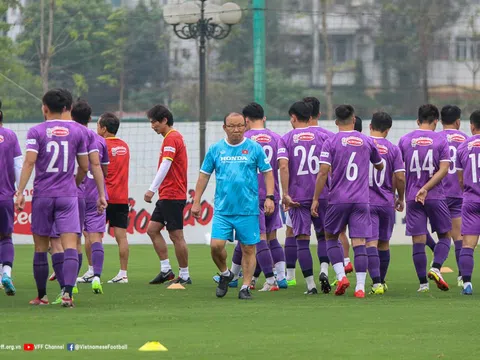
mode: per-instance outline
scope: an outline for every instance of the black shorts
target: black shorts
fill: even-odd
[[[125,229],[127,229],[128,225],[128,220],[129,208],[128,204],[108,204],[106,211],[106,219],[107,223],[109,223],[111,227],[115,227]]]
[[[151,217],[151,221],[160,223],[166,227],[168,231],[181,230],[183,229],[183,218],[184,220],[183,211],[186,204],[186,200],[158,200],[156,203],[155,209]]]

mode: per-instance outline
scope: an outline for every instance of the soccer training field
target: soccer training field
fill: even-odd
[[[480,353],[479,329],[480,308],[477,293],[470,297],[462,296],[456,285],[456,268],[453,251],[445,264],[455,271],[444,276],[451,288],[449,292],[441,292],[431,283],[430,293],[417,294],[418,283],[413,265],[410,246],[395,246],[392,250],[392,260],[387,281],[390,290],[382,297],[369,295],[364,299],[353,298],[354,287],[349,288],[345,297],[330,295],[305,296],[303,279],[297,266],[297,286],[279,292],[265,293],[254,292],[255,299],[248,302],[237,300],[237,289],[231,289],[224,299],[215,298],[215,284],[212,279],[216,269],[210,258],[209,246],[201,245],[190,246],[190,268],[193,284],[185,290],[168,290],[162,285],[147,285],[160,269],[158,261],[151,246],[132,246],[130,250],[129,284],[105,284],[118,270],[117,247],[105,245],[104,295],[93,295],[89,284],[79,284],[80,293],[75,296],[76,307],[71,309],[54,306],[31,307],[27,302],[36,296],[32,268],[33,246],[17,246],[14,267],[14,279],[18,294],[14,297],[3,296],[1,303],[3,319],[0,344],[22,345],[22,351],[0,351],[1,359],[58,359],[94,357],[100,359],[227,359],[459,359],[477,359]],[[36,350],[30,353],[23,351],[23,343],[62,345],[69,343],[94,345],[115,344],[128,345],[128,350],[96,350],[68,352],[64,350]],[[168,348],[167,352],[139,352],[138,349],[148,341],[158,341]],[[59,291],[58,282],[49,282],[48,292],[50,301],[54,300]],[[316,277],[319,268],[318,259],[315,268]],[[354,273],[348,277],[354,285]],[[174,251],[170,248],[170,257],[174,259]],[[234,246],[228,246],[229,257]],[[426,249],[430,261],[432,252]],[[312,256],[317,253],[312,247]],[[329,275],[333,279],[333,268]],[[480,260],[477,252],[476,261]]]

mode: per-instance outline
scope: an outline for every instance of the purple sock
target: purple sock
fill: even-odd
[[[449,238],[440,238],[436,246],[435,247],[434,254],[434,258],[432,267],[440,269],[441,267],[448,257],[451,244],[451,239]]]
[[[332,265],[334,265],[338,263],[342,263],[343,265],[343,249],[340,242],[336,240],[327,240],[327,250],[328,256]]]
[[[471,282],[471,278],[474,266],[474,250],[470,248],[462,248],[460,254],[459,265],[460,263],[460,270],[462,274],[462,278],[464,282]]]
[[[390,261],[390,250],[379,250],[378,253],[379,253],[380,265],[380,272],[381,282],[384,283],[388,269]]]
[[[454,242],[455,250],[455,254],[458,270],[458,276],[461,276],[460,265],[460,253],[462,249],[463,240],[457,240],[455,241]]]
[[[78,253],[76,248],[74,249],[64,249],[64,261],[63,270],[65,286],[65,291],[71,295],[71,291],[76,281],[78,269]]]
[[[238,242],[234,250],[234,252],[232,258],[232,263],[239,265],[243,264],[242,263],[242,252],[240,242]]]
[[[311,241],[307,240],[297,240],[297,253],[298,261],[304,277],[308,277],[313,275],[313,260],[311,254],[309,245]]]
[[[52,266],[61,289],[65,286],[64,279],[63,269],[64,259],[64,254],[63,252],[61,253],[56,253],[51,256],[52,260]]]
[[[426,275],[428,274],[426,269],[427,263],[427,259],[425,251],[425,243],[413,243],[413,260],[417,274],[420,284],[424,284],[428,283]]]
[[[46,291],[48,276],[49,268],[48,261],[47,252],[35,252],[33,262],[33,271],[38,293],[38,297],[41,299],[46,295]]]
[[[256,267],[254,271],[253,277],[258,278],[260,275],[262,271],[262,270],[258,261],[257,259],[256,263]]]
[[[7,266],[13,267],[14,255],[14,248],[13,244],[12,239],[11,237],[4,237],[0,242],[0,263]]]
[[[365,245],[361,245],[353,248],[354,252],[354,262],[355,272],[358,273],[363,273],[367,272],[368,264],[368,259],[366,247]]]
[[[274,276],[273,271],[273,263],[272,256],[268,244],[266,240],[262,240],[256,244],[256,255],[257,263],[265,275],[266,279]]]
[[[287,237],[285,241],[285,246],[284,248],[285,252],[286,264],[287,269],[295,269],[297,260],[297,243],[295,238],[293,237]]]
[[[436,244],[435,240],[433,238],[430,233],[427,232],[426,239],[426,244],[432,251],[433,252],[435,250]]]
[[[380,266],[380,261],[378,249],[375,247],[367,247],[366,250],[368,257],[368,271],[373,282],[375,284],[381,283]]]
[[[285,262],[285,255],[284,251],[282,247],[277,239],[273,239],[268,242],[268,243],[272,257],[274,264],[276,264],[280,262]]]
[[[78,268],[77,277],[79,276],[81,269],[83,261],[83,255],[82,253],[78,253],[78,264],[79,262]]]
[[[324,234],[317,233],[317,255],[320,263],[329,263],[329,260],[327,252],[327,246],[325,236]]]
[[[94,242],[91,247],[92,253],[92,264],[94,272],[94,276],[96,276],[100,277],[103,269],[104,257],[104,253],[103,244],[100,242]]]

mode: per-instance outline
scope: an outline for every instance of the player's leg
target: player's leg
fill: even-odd
[[[461,231],[463,235],[463,242],[462,249],[460,253],[460,269],[462,274],[463,284],[463,289],[462,294],[467,295],[472,295],[473,291],[471,280],[471,278],[474,266],[474,250],[477,246],[480,232],[480,204],[476,203],[470,203],[463,203],[462,210],[462,224]]]
[[[457,285],[463,288],[463,283],[461,274],[460,269],[459,260],[460,252],[462,248],[462,236],[461,232],[462,220],[461,218],[462,214],[462,198],[447,198],[447,203],[452,221],[452,229],[451,233],[454,244],[455,252],[455,256],[458,270]]]
[[[77,239],[78,266],[78,270],[77,272],[75,285],[73,289],[73,293],[76,294],[78,293],[78,286],[77,288],[78,277],[83,263],[82,244],[82,235],[84,232],[85,223],[86,205],[85,199],[79,197],[78,201],[79,215],[81,230],[80,234],[78,234]],[[104,222],[102,232],[105,228],[105,220]],[[98,213],[95,211],[96,215]],[[105,216],[102,218],[105,219]]]
[[[282,247],[277,238],[277,230],[274,230],[267,233],[267,241],[271,252],[274,265],[277,275],[277,283],[280,289],[288,288],[288,284],[286,278],[286,265],[284,249]],[[282,227],[281,222],[280,223],[280,227]]]
[[[233,225],[231,221],[232,216],[226,216],[214,214],[212,221],[212,230],[210,246],[212,259],[219,271],[219,279],[216,291],[216,297],[224,297],[228,291],[228,284],[233,280],[234,276],[232,272],[228,268],[226,263],[227,253],[225,248],[226,244],[226,241],[233,241]]]
[[[330,293],[331,289],[330,283],[328,278],[328,274],[329,260],[327,252],[327,247],[324,229],[325,216],[328,202],[324,200],[320,200],[318,210],[318,217],[316,218],[312,217],[312,221],[316,233],[317,243],[317,256],[320,263],[320,267],[319,280],[321,287],[321,291],[326,294]]]
[[[77,277],[77,283],[91,283],[93,279],[94,276],[92,263],[91,256],[91,244],[89,236],[89,234],[85,232],[82,234],[84,235],[85,243],[85,253],[87,258],[88,264],[88,268],[86,272],[81,276]],[[79,262],[79,271],[81,266]],[[84,258],[79,258],[79,260]]]
[[[109,220],[110,224],[114,229],[114,235],[119,248],[120,269],[118,273],[115,277],[108,281],[108,283],[128,283],[127,269],[128,265],[129,253],[129,247],[127,237],[128,217],[129,207],[128,209],[128,204],[114,204],[113,211],[113,215]],[[112,205],[109,205],[108,209]]]
[[[98,294],[103,294],[103,289],[101,283],[101,275],[103,270],[104,258],[104,250],[102,241],[105,228],[106,218],[105,213],[99,214],[97,210],[96,202],[90,202],[86,203],[84,224],[86,234],[91,245],[91,253],[93,270],[92,289],[93,293]]]
[[[349,258],[350,245],[349,240],[346,234],[345,230],[341,232],[339,236],[339,240],[341,244],[344,258],[343,263],[344,261],[345,271],[347,274],[353,272],[353,268],[350,257]]]
[[[273,270],[273,260],[271,252],[267,242],[267,218],[264,213],[264,210],[262,206],[259,207],[260,213],[259,218],[260,240],[256,245],[256,267],[253,276],[252,283],[255,287],[255,285],[261,272],[263,271],[266,281],[263,286],[259,291],[278,291],[279,288],[276,282]],[[242,257],[243,260],[243,254]]]
[[[368,272],[372,280],[373,285],[370,294],[374,294],[381,295],[384,291],[383,287],[381,283],[380,266],[380,262],[378,250],[378,243],[380,228],[380,214],[381,208],[373,205],[370,206],[371,224],[371,233],[372,233],[371,237],[366,238],[366,247],[368,259]]]
[[[65,286],[63,269],[64,261],[64,250],[61,243],[60,235],[57,231],[54,224],[50,238],[50,251],[52,263],[53,273],[60,287],[60,291],[56,299],[51,303],[54,305],[61,304],[63,295],[64,286]],[[50,275],[49,281],[52,277]]]
[[[388,289],[386,282],[386,275],[389,267],[390,261],[390,252],[389,241],[379,241],[378,245],[378,249],[380,265],[380,272],[381,282],[384,288],[384,291],[387,291]]]
[[[0,201],[0,262],[3,266],[0,270],[0,283],[5,290],[5,293],[9,296],[15,295],[16,291],[12,278],[12,270],[14,259],[14,248],[12,238],[14,219],[14,211],[13,198],[12,200]]]
[[[430,232],[427,231],[426,238],[426,246],[427,246],[432,250],[430,251],[434,252],[436,246],[436,242],[430,233]]]
[[[287,273],[286,277],[288,286],[296,286],[296,276],[295,271],[297,259],[297,246],[296,241],[293,230],[293,226],[289,212],[285,212],[286,220],[285,219],[286,227],[286,236],[284,248],[285,254]]]

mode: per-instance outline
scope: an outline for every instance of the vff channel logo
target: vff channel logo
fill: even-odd
[[[75,344],[71,343],[68,343],[66,347],[67,351],[75,351]]]

